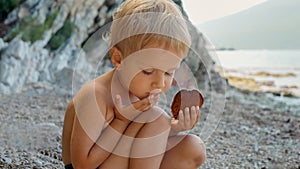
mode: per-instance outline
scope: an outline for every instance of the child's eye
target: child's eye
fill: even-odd
[[[174,72],[166,72],[167,75],[172,76],[174,75]]]
[[[142,70],[142,72],[146,75],[151,75],[153,72],[154,71],[146,70]]]

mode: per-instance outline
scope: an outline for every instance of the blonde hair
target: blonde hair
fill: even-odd
[[[127,0],[118,8],[116,10],[113,16],[113,22],[111,26],[111,30],[109,39],[111,47],[115,46],[120,50],[125,57],[132,53],[142,49],[148,45],[154,45],[184,53],[188,51],[191,43],[191,39],[186,22],[178,6],[172,0]]]

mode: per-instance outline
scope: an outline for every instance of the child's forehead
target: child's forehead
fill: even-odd
[[[181,56],[178,54],[174,53],[174,51],[172,51],[160,48],[147,48],[140,50],[131,54],[124,59],[124,64],[135,66],[139,66],[141,68],[145,68],[150,67],[165,70],[175,69],[179,67],[182,60]]]
[[[147,46],[142,47],[144,48],[140,51],[145,50],[145,52],[148,52],[148,51],[144,49],[148,49],[149,51],[149,52],[154,51],[161,51],[166,53],[170,53],[182,59],[184,58],[185,54],[184,49],[180,50],[181,49],[176,49],[169,47],[166,46],[170,46],[169,43],[172,43],[164,40],[161,41],[157,42],[157,41],[154,43],[145,45]]]

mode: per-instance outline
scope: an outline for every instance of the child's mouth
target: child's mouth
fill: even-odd
[[[150,92],[148,97],[151,97],[149,98],[153,97],[154,98],[155,97],[159,97],[162,92],[162,90],[160,89],[155,89]]]
[[[162,90],[160,89],[154,89],[156,90],[152,90],[149,94],[148,99],[149,97],[149,103],[150,101],[151,105],[155,105],[159,99],[160,95],[162,92]]]

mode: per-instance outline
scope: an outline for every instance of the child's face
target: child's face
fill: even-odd
[[[129,93],[141,99],[149,96],[151,92],[156,91],[162,93],[166,92],[170,87],[174,76],[175,70],[179,68],[181,62],[184,56],[181,52],[173,51],[160,48],[152,48],[148,47],[143,49],[128,56],[124,60],[121,65],[122,73],[122,78],[129,90]]]

